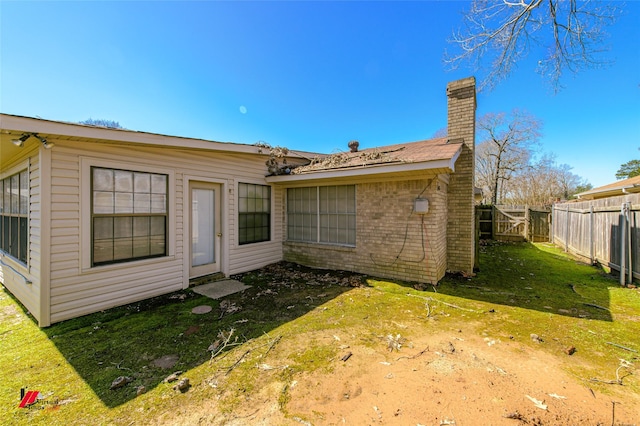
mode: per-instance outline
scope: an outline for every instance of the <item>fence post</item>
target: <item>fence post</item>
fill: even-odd
[[[525,220],[524,233],[525,241],[529,241],[530,239],[530,228],[531,224],[530,219],[530,215],[529,206],[525,204]]]
[[[557,218],[556,215],[556,207],[555,202],[552,206],[552,209],[549,220],[549,242],[553,244],[555,244],[555,223]]]
[[[620,238],[620,250],[621,248],[620,257],[620,270],[619,281],[621,286],[626,286],[626,246],[627,248],[626,239],[626,212],[627,204],[623,202],[621,206],[620,216],[620,228],[619,232]]]
[[[633,281],[633,268],[632,245],[631,236],[632,232],[631,219],[631,203],[627,201],[626,204],[626,219],[627,241],[627,262],[628,272],[627,283],[631,284]]]
[[[595,264],[594,253],[594,232],[593,234],[594,226],[594,211],[593,204],[591,204],[590,207],[590,214],[589,218],[590,222],[590,233],[589,237],[590,247],[590,261],[592,265]]]
[[[569,252],[569,208],[568,204],[566,208],[565,233],[565,252]]]
[[[493,240],[495,239],[496,227],[496,210],[495,205],[491,204],[491,239]]]

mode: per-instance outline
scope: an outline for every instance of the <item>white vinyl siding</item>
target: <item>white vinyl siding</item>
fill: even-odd
[[[33,151],[32,155],[19,165],[7,170],[7,174],[0,175],[0,180],[15,174],[24,173],[27,177],[22,184],[27,186],[28,197],[27,210],[27,243],[26,262],[8,254],[0,253],[0,281],[26,308],[37,320],[41,323],[42,306],[40,297],[42,292],[40,276],[41,242],[41,214],[39,177],[40,165],[37,151]]]
[[[239,182],[265,183],[266,166],[264,156],[248,154],[199,150],[173,149],[114,144],[105,144],[87,141],[55,140],[56,145],[52,150],[51,203],[51,323],[182,289],[188,286],[189,205],[186,200],[189,181],[215,182],[222,185],[222,271],[226,276],[255,269],[282,260],[282,204],[277,197],[282,195],[281,190],[272,190],[271,240],[253,244],[240,245],[238,239],[237,187]],[[164,257],[150,258],[121,263],[91,266],[91,167],[139,171],[145,173],[167,174],[168,178],[167,253]],[[276,219],[273,212],[281,212]]]

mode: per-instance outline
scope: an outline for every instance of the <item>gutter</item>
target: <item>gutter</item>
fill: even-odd
[[[312,171],[301,174],[277,175],[266,177],[266,182],[272,183],[298,182],[308,180],[316,180],[340,178],[355,177],[383,174],[422,171],[440,169],[447,169],[451,173],[455,172],[455,162],[459,156],[460,151],[459,149],[451,159],[433,160],[434,161],[395,164],[391,165],[387,164],[377,164],[365,166],[358,166],[351,168],[336,169]]]

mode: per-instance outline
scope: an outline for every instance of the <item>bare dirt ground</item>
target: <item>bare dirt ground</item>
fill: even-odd
[[[415,339],[398,350],[388,351],[383,344],[379,350],[351,343],[344,338],[337,342],[341,348],[332,373],[313,372],[297,375],[292,383],[272,382],[257,394],[247,396],[245,404],[230,415],[220,416],[213,403],[198,410],[180,414],[180,423],[187,424],[260,425],[578,425],[637,425],[640,418],[640,401],[636,394],[625,395],[624,386],[610,385],[612,394],[604,394],[593,389],[589,381],[573,378],[559,368],[557,359],[541,350],[532,350],[512,341],[505,342],[481,336],[470,330],[456,330]],[[284,390],[289,394],[284,415],[277,398]],[[333,339],[331,334],[320,338]]]
[[[329,376],[315,375],[306,377],[294,386],[288,407],[291,413],[300,413],[314,424],[332,425],[336,424],[441,425],[516,425],[520,424],[543,425],[612,425],[612,401],[621,402],[619,395],[614,398],[591,391],[588,385],[571,378],[557,367],[557,361],[542,351],[524,350],[511,342],[499,342],[459,332],[432,336],[413,342],[413,347],[386,353],[356,347],[348,349],[354,354]],[[615,406],[615,424],[636,424],[640,415],[640,406],[637,399],[630,398]],[[539,401],[546,409],[537,407],[535,400]]]

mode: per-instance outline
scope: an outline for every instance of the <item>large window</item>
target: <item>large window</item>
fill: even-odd
[[[28,242],[28,222],[29,200],[29,180],[28,171],[25,170],[0,180],[0,190],[2,195],[0,195],[0,250],[10,255],[22,263],[27,264]]]
[[[92,172],[92,265],[99,265],[153,257],[165,256],[167,249],[167,210],[168,175],[93,167]]]
[[[343,185],[341,186],[332,186],[293,188],[287,189],[287,222],[288,240],[294,241],[317,242],[344,245],[355,245],[356,239],[356,218],[355,185]]]
[[[239,215],[239,245],[266,241],[270,241],[270,227],[271,219],[270,215],[271,203],[271,190],[270,186],[243,183],[239,183],[238,189],[239,193],[238,199],[239,205],[238,209]]]

